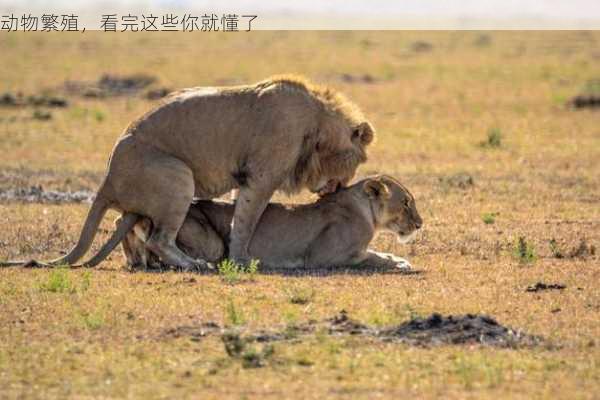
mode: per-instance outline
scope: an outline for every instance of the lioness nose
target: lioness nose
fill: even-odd
[[[420,229],[422,225],[422,221],[418,220],[420,221],[415,222],[415,225],[416,229]]]

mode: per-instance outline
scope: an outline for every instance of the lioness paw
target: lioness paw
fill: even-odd
[[[396,260],[394,260],[396,263],[395,268],[402,269],[400,270],[408,271],[412,270],[412,265],[406,260],[399,257],[398,256]]]

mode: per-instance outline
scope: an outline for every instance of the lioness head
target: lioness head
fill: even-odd
[[[417,210],[414,198],[407,188],[396,180],[388,176],[380,176],[366,179],[363,184],[363,189],[369,199],[375,222],[376,229],[382,231],[388,231],[397,235],[398,240],[402,243],[407,243],[414,237],[415,233],[422,225],[422,220]]]

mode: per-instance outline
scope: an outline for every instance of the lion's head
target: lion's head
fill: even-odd
[[[338,188],[346,186],[354,176],[359,165],[367,161],[367,146],[373,142],[375,135],[375,130],[355,105],[340,94],[328,88],[310,87],[311,92],[321,109],[320,118],[315,131],[306,136],[303,150],[296,169],[296,186],[306,187],[314,193],[325,194],[335,192]]]
[[[407,243],[413,238],[417,230],[421,228],[422,224],[422,219],[417,210],[414,198],[407,188],[393,178],[385,175],[375,177],[366,179],[363,184],[363,189],[370,200],[371,206],[375,221],[376,229],[382,231],[393,232],[401,243]]]

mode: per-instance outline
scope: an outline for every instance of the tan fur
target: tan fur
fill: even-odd
[[[336,193],[325,196],[313,204],[290,206],[272,203],[266,208],[250,246],[250,256],[261,260],[262,265],[278,268],[293,268],[360,265],[364,266],[410,268],[410,263],[391,254],[377,253],[366,248],[378,232],[389,231],[404,239],[411,237],[423,224],[413,197],[405,187],[388,175],[366,179]],[[234,205],[209,201],[202,201],[193,205],[177,238],[178,242],[189,252],[205,255],[208,261],[215,263],[226,257],[225,245],[230,233],[230,222],[234,212]],[[151,224],[147,220],[137,226],[135,231],[129,234],[128,241],[130,248],[124,248],[129,265],[145,267],[141,259],[151,259],[144,242],[151,230]]]
[[[352,178],[359,164],[366,160],[366,146],[373,140],[374,130],[356,106],[331,89],[311,84],[300,77],[273,77],[253,85],[215,88],[194,88],[174,93],[161,104],[130,125],[116,144],[110,158],[107,174],[88,215],[78,243],[70,253],[51,262],[57,264],[73,264],[89,249],[103,214],[110,208],[147,217],[151,220],[154,228],[145,246],[167,263],[188,269],[204,265],[204,261],[193,259],[178,248],[175,241],[193,197],[210,200],[238,187],[239,196],[232,222],[230,256],[238,262],[248,262],[248,249],[257,224],[274,191],[280,190],[293,194],[305,187],[313,191],[330,190],[338,183],[344,185]]]

